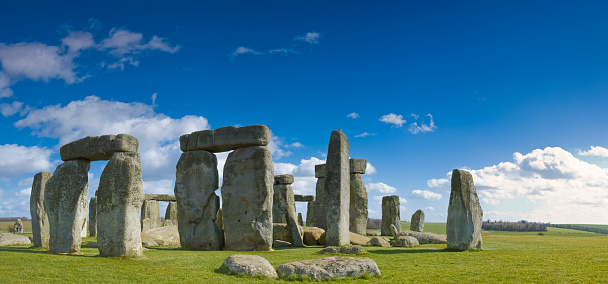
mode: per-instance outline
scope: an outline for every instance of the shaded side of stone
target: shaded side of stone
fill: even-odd
[[[296,202],[308,202],[315,201],[315,196],[313,195],[296,195],[298,194],[294,195],[294,198]]]
[[[349,244],[349,220],[350,198],[350,177],[349,148],[348,139],[345,134],[340,131],[332,131],[328,147],[327,161],[326,162],[327,171],[325,179],[325,196],[326,226],[326,236],[327,244],[331,246],[339,246]]]
[[[47,213],[44,204],[44,199],[46,184],[51,177],[53,173],[45,171],[46,172],[40,172],[35,175],[32,186],[30,200],[30,208],[33,239],[33,243],[35,247],[48,247],[49,235],[49,222]]]
[[[160,206],[159,201],[153,200],[144,200],[141,207],[141,228],[142,232],[162,227],[160,215]]]
[[[382,216],[381,235],[387,236],[388,235],[392,235],[390,224],[394,225],[399,232],[401,228],[400,219],[400,207],[399,196],[395,195],[390,196],[384,196],[382,199]]]
[[[349,160],[350,166],[350,173],[353,174],[365,174],[366,169],[367,165],[367,160],[365,159],[352,158]]]
[[[475,188],[472,175],[468,172],[463,170],[452,170],[451,191],[446,228],[447,232],[447,245],[448,249],[463,251],[473,249],[482,249],[481,225],[482,225],[483,214]]]
[[[64,145],[60,149],[60,155],[62,160],[65,161],[79,159],[86,159],[92,161],[105,160],[109,160],[115,152],[137,152],[139,142],[135,137],[125,134],[119,134],[117,135],[89,136]]]
[[[350,200],[349,227],[350,231],[360,235],[365,235],[367,226],[368,214],[368,201],[366,188],[363,181],[362,177],[360,173],[351,173],[350,176]],[[359,160],[367,161],[363,159],[356,159]]]
[[[91,197],[89,204],[89,223],[88,221],[89,236],[93,237],[98,235],[97,234],[97,197]]]
[[[286,219],[287,207],[286,193],[285,192],[286,188],[285,185],[281,185],[275,184],[273,187],[274,192],[273,195],[273,208],[272,213],[273,219],[273,223],[287,223]]]
[[[209,130],[197,131],[180,137],[180,147],[183,152],[198,150],[206,150],[212,152],[223,152],[251,146],[266,146],[270,141],[271,133],[267,126],[263,125],[250,125],[252,126],[239,127],[229,126],[220,128],[213,130]]]
[[[173,225],[177,225],[178,223],[178,217],[177,202],[175,201],[170,201],[166,209],[165,216],[165,220],[170,220]]]
[[[325,207],[324,201],[325,199],[325,189],[324,191],[325,183],[325,177],[318,177],[316,185],[315,208],[315,226],[324,229],[326,228],[326,213],[324,209]]]
[[[307,202],[307,209],[306,222],[306,226],[312,227],[310,226],[315,226],[315,213],[315,204],[314,200],[312,201]]]
[[[145,200],[152,200],[168,202],[172,202],[176,201],[176,199],[175,195],[167,194],[145,194],[144,199]]]
[[[422,232],[424,228],[425,217],[424,212],[420,209],[413,214],[411,219],[410,230],[415,231]]]

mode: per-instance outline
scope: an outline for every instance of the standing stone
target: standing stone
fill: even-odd
[[[349,145],[347,136],[340,130],[337,131],[332,131],[328,147],[328,153],[327,155],[325,185],[324,210],[326,213],[326,240],[328,246],[338,246],[350,244],[349,221],[350,193],[350,180]]]
[[[360,235],[365,235],[367,226],[368,214],[368,201],[366,188],[361,175],[365,173],[367,163],[367,159],[353,159],[355,158],[349,160],[350,166],[350,198],[349,227],[350,231]]]
[[[219,180],[216,155],[204,150],[198,150],[182,153],[176,168],[176,179],[174,191],[177,200],[178,218],[178,227],[180,238],[181,248],[189,249],[221,250],[222,244],[222,239],[221,232],[216,223],[216,219],[220,205],[219,197],[215,192],[219,187]]]
[[[23,233],[23,224],[21,220],[22,219],[17,219],[17,220],[13,225],[13,233],[17,233],[19,234]]]
[[[423,211],[419,208],[412,216],[411,221],[410,230],[413,231],[423,232],[425,219],[425,215]]]
[[[314,200],[312,201],[307,202],[307,207],[306,222],[306,226],[311,227],[316,226],[315,223],[315,202]]]
[[[141,231],[143,232],[154,229],[162,227],[161,223],[160,214],[160,206],[159,201],[153,200],[143,200],[141,211]]]
[[[294,194],[291,185],[294,181],[293,175],[278,175],[273,178],[275,183],[273,187],[274,191],[274,200],[278,200],[284,202],[283,208],[283,212],[279,212],[278,214],[283,214],[284,218],[286,221],[290,236],[289,242],[294,246],[299,247],[303,247],[303,240],[300,232],[298,216],[296,215]],[[273,219],[275,219],[274,212],[273,210]]]
[[[30,199],[30,208],[33,239],[34,247],[48,247],[49,235],[49,223],[47,213],[44,204],[44,199],[46,184],[51,177],[53,173],[46,171],[35,174],[33,182]]]
[[[222,208],[219,208],[216,219],[215,223],[217,227],[218,227],[220,231],[220,235],[222,240],[222,247],[224,246],[225,242],[225,233],[224,229],[223,220]]]
[[[89,237],[93,237],[97,235],[97,197],[93,197],[90,199],[89,206],[89,221],[88,225],[89,229]]]
[[[315,206],[315,226],[319,228],[326,229],[326,213],[324,209],[325,205],[324,206],[325,194],[325,188],[326,164],[315,165],[315,176],[317,179],[316,187]]]
[[[165,221],[170,220],[172,225],[174,225],[178,224],[178,217],[177,202],[175,201],[170,201],[166,209],[165,216]]]
[[[86,209],[88,189],[88,171],[90,167],[90,161],[83,159],[77,159],[64,162],[57,167],[54,173],[46,184],[44,203],[47,210],[49,221],[49,250],[53,253],[74,253],[79,252],[81,243],[82,222],[86,217],[87,212]]]
[[[138,153],[132,152],[115,152],[100,176],[100,184],[97,193],[97,238],[98,248],[101,256],[115,256],[134,257],[141,256],[143,252],[141,238],[141,231],[139,213],[144,197],[140,158]]]
[[[273,207],[272,213],[273,223],[287,223],[286,217],[287,211],[287,202],[285,198],[285,194],[284,190],[279,190],[276,185],[274,185],[273,202]]]
[[[400,217],[400,207],[399,196],[395,195],[391,196],[384,196],[382,199],[382,216],[381,235],[386,236],[391,235],[392,233],[390,225],[394,225],[399,232],[401,230]]]
[[[300,213],[298,213],[298,223],[300,226],[304,226],[303,217],[302,219],[302,214]]]
[[[225,163],[223,183],[221,192],[222,196],[223,220],[226,237],[226,250],[272,250],[272,209],[274,176],[272,160],[270,149],[266,146],[251,146],[237,149],[230,153]]]
[[[483,212],[477,195],[472,176],[468,171],[454,169],[452,173],[451,187],[451,191],[446,228],[447,232],[447,248],[461,251],[473,249],[482,249],[481,225],[482,225]]]

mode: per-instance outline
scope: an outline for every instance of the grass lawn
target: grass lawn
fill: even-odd
[[[12,229],[15,222],[16,221],[12,221],[8,222],[0,222],[0,233],[6,233],[10,231],[8,229],[10,225],[11,230]],[[23,230],[25,234],[30,233],[32,232],[32,228],[31,221],[23,221]]]
[[[459,283],[530,282],[543,283],[570,282],[608,282],[608,236],[586,232],[564,229],[550,228],[543,236],[530,232],[503,232],[493,231],[483,235],[484,251],[458,252],[446,251],[446,245],[422,245],[416,248],[389,248],[367,247],[364,256],[374,259],[382,272],[382,278],[348,280],[353,282],[404,283]],[[145,256],[139,259],[129,259],[97,257],[98,251],[94,248],[82,248],[83,255],[78,256],[49,254],[43,249],[34,249],[27,246],[0,247],[0,283],[63,283],[68,282],[91,283],[166,283],[171,282],[198,283],[277,282],[273,280],[229,276],[215,272],[226,257],[237,252],[224,251],[199,251],[183,250],[177,247],[152,248],[145,252]],[[245,254],[256,254],[268,259],[273,266],[295,261],[324,257],[315,253],[321,247],[310,247],[301,249],[278,249],[273,252],[238,252]],[[424,228],[438,233],[445,232],[445,224],[427,223]],[[93,238],[85,238],[83,242],[96,240]]]

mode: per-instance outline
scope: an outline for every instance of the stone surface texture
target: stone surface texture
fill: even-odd
[[[220,207],[219,198],[215,191],[219,188],[219,177],[217,167],[217,159],[215,154],[204,150],[200,150],[182,153],[177,165],[176,172],[176,179],[174,191],[177,201],[178,215],[177,213],[180,238],[182,248],[191,249],[220,250],[222,246],[222,237],[221,232],[216,223],[217,214]]]
[[[372,238],[371,239],[369,243],[374,246],[387,247],[391,247],[390,242],[385,238],[377,236],[376,236]]]
[[[153,200],[143,200],[141,208],[141,231],[145,231],[153,229],[162,227],[160,213],[160,206],[159,201]]]
[[[350,182],[350,198],[349,227],[350,231],[361,235],[365,235],[367,227],[368,213],[368,200],[366,188],[360,173],[352,173],[352,169],[351,167]],[[365,166],[367,162],[363,159],[355,159],[365,161]]]
[[[97,234],[97,198],[96,196],[92,197],[89,202],[89,219],[88,226],[89,236],[93,237],[98,235]]]
[[[448,208],[448,215],[446,227],[447,233],[447,248],[461,251],[475,249],[482,249],[481,225],[482,226],[483,213],[474,184],[472,175],[467,171],[454,169],[452,173],[450,202]]]
[[[90,136],[66,144],[60,148],[60,155],[62,160],[64,161],[80,159],[85,159],[90,161],[109,160],[115,152],[137,152],[139,142],[135,137],[125,134],[120,134],[116,135]]]
[[[150,243],[154,242],[159,245],[168,246],[180,246],[180,237],[177,224],[173,226],[167,226],[150,230],[145,232],[141,232],[141,242]]]
[[[279,275],[287,277],[294,275],[298,277],[307,276],[316,281],[327,279],[353,277],[359,277],[365,274],[374,275],[379,275],[381,274],[376,263],[372,259],[363,257],[329,257],[317,259],[298,261],[277,266],[276,270]]]
[[[88,171],[90,167],[90,160],[78,159],[67,161],[58,165],[52,177],[47,181],[45,190],[44,205],[47,211],[49,222],[49,251],[53,253],[75,253],[79,252],[82,238],[81,233],[87,213],[88,175]]]
[[[325,185],[324,210],[326,214],[326,240],[328,245],[333,246],[340,246],[349,244],[349,225],[350,193],[350,178],[349,145],[347,136],[340,130],[338,131],[332,131],[327,152]]]
[[[53,174],[47,171],[36,173],[33,181],[30,198],[30,208],[33,239],[33,243],[34,247],[48,247],[49,235],[49,225],[48,216],[44,204],[44,199],[46,184]]]
[[[299,221],[296,215],[295,207],[295,203],[293,191],[291,185],[281,184],[275,184],[274,189],[278,191],[280,195],[282,195],[286,205],[284,213],[290,236],[290,242],[296,247],[301,247],[304,245],[303,243]],[[276,196],[277,192],[274,193]]]
[[[288,185],[293,184],[294,180],[294,179],[293,175],[287,174],[283,174],[285,175],[275,175],[275,184],[279,184]]]
[[[285,185],[276,185],[276,183],[273,187],[273,208],[272,213],[273,223],[287,223],[286,217],[287,209],[287,202],[285,192]]]
[[[395,195],[391,196],[384,196],[382,199],[382,214],[381,235],[392,235],[392,232],[390,226],[392,224],[396,227],[399,232],[401,227],[400,218],[400,207],[399,196]]]
[[[365,174],[367,165],[367,159],[351,158],[349,161],[350,170],[350,174]]]
[[[371,239],[365,236],[350,232],[350,244],[355,245],[369,245],[369,243]]]
[[[16,234],[10,233],[1,233],[0,236],[0,248],[1,246],[20,245],[27,245],[32,243],[30,239],[28,237]]]
[[[394,241],[394,246],[397,247],[415,247],[420,245],[418,240],[415,237],[411,236],[398,236]]]
[[[364,252],[364,249],[360,246],[362,245],[349,245],[351,246],[333,247],[327,247],[317,252],[317,253],[322,254],[356,254]]]
[[[178,223],[178,217],[177,202],[175,201],[170,201],[168,205],[167,206],[165,214],[165,221],[171,221],[172,225],[177,225]]]
[[[306,225],[307,226],[315,226],[316,221],[315,210],[315,202],[314,200],[312,201],[307,202]]]
[[[145,194],[144,199],[145,200],[152,200],[170,202],[175,202],[176,200],[176,199],[175,195],[169,194]]]
[[[325,184],[326,164],[315,165],[315,176],[317,179],[316,185],[315,204],[315,222],[314,226],[324,229],[326,229],[326,213],[324,209],[325,191]]]
[[[252,126],[236,127],[232,126],[224,127],[213,130],[209,130],[197,131],[180,137],[180,147],[183,152],[198,150],[206,150],[212,152],[223,152],[251,146],[266,146],[270,142],[271,134],[267,126],[263,125],[250,125]]]
[[[411,236],[417,239],[420,244],[443,244],[447,243],[447,236],[445,235],[441,235],[428,232],[420,232],[408,230],[404,230],[404,231],[399,232],[397,236],[395,238],[399,237],[400,236]]]
[[[313,195],[294,195],[294,198],[296,202],[308,202],[315,201],[315,196]]]
[[[260,256],[254,255],[232,255],[227,257],[224,261],[222,265],[223,268],[228,270],[231,273],[235,275],[244,274],[250,276],[263,276],[275,279],[278,278],[276,272],[270,263],[264,258]]]
[[[415,231],[422,232],[424,228],[425,216],[424,212],[420,209],[413,214],[411,219],[410,230]]]
[[[305,245],[310,245],[308,246],[316,245],[320,245],[320,241],[321,237],[325,237],[324,236],[325,231],[323,229],[316,227],[303,227],[303,231],[304,241]]]
[[[288,227],[286,223],[273,223],[273,240],[279,240],[283,241],[290,242],[291,238],[291,236]]]
[[[299,226],[304,226],[304,223],[303,218],[301,213],[296,214],[298,215],[297,218],[297,222]]]
[[[222,197],[223,220],[226,237],[226,250],[271,250],[272,242],[272,211],[273,195],[274,173],[270,149],[266,146],[251,146],[237,149],[229,154],[224,167],[224,175],[221,193]]]
[[[97,238],[98,248],[101,256],[139,257],[143,254],[141,239],[141,225],[139,215],[144,197],[144,192],[139,154],[134,152],[115,152],[101,174],[99,188],[97,192]]]

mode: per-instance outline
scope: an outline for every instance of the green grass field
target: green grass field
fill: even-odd
[[[15,222],[13,221],[9,222],[0,222],[0,233],[4,233],[8,232],[9,225],[11,229],[12,228]],[[31,221],[23,221],[23,229],[24,233],[31,233],[32,230]]]
[[[484,251],[452,252],[445,249],[447,245],[422,245],[416,248],[389,248],[367,247],[364,256],[374,259],[382,272],[382,278],[348,280],[359,283],[369,282],[388,283],[481,283],[512,282],[537,283],[608,282],[608,236],[586,232],[564,229],[551,228],[541,236],[534,232],[504,232],[492,231],[483,235]],[[227,256],[238,253],[259,255],[268,259],[273,266],[289,262],[324,257],[315,253],[320,247],[278,249],[272,252],[191,251],[174,247],[152,248],[145,252],[145,256],[139,259],[130,259],[97,257],[98,251],[94,248],[82,248],[83,255],[78,256],[49,254],[42,249],[34,249],[27,246],[0,247],[0,283],[63,283],[68,282],[91,283],[166,283],[170,282],[189,283],[271,283],[277,281],[252,278],[242,278],[221,274],[215,271]],[[445,223],[426,223],[425,230],[439,233],[445,232]],[[96,240],[86,237],[83,242]]]
[[[608,229],[608,225],[589,224],[569,224],[572,225],[576,225],[584,227],[598,228],[603,229]]]

